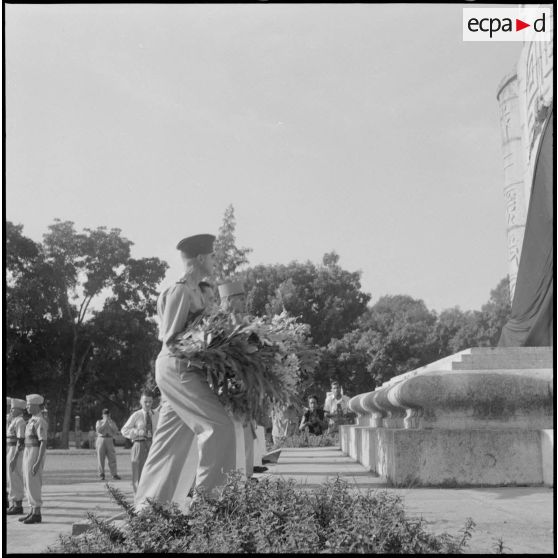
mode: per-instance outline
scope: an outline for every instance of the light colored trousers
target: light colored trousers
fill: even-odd
[[[133,443],[130,454],[131,455],[132,483],[134,493],[136,493],[143,469],[148,456],[149,450],[151,446],[151,440],[145,440],[143,441],[138,441]]]
[[[19,452],[14,471],[10,471],[10,462],[17,450],[17,446],[7,446],[6,460],[7,482],[8,496],[10,501],[22,501],[24,496],[23,471],[23,452]]]
[[[98,468],[99,475],[104,475],[105,471],[105,460],[108,460],[108,465],[112,476],[117,475],[117,468],[116,453],[113,438],[105,437],[97,437],[96,441],[96,445]]]
[[[235,433],[233,424],[220,401],[208,385],[204,373],[186,368],[186,362],[161,353],[156,362],[156,381],[161,393],[163,402],[153,440],[136,493],[136,508],[141,509],[148,498],[163,504],[173,502],[183,507],[189,490],[196,477],[196,489],[203,490],[210,495],[216,496],[216,488],[225,484],[227,473],[235,468]]]
[[[244,475],[249,478],[253,475],[254,459],[254,444],[255,442],[251,425],[244,425],[240,420],[232,419],[235,427],[236,445],[236,469],[240,471]]]
[[[40,466],[35,475],[33,475],[31,470],[39,455],[39,447],[25,447],[23,458],[23,464],[22,468],[23,472],[23,481],[25,493],[30,506],[34,508],[38,508],[42,506],[42,475],[46,458],[46,454],[42,460]]]

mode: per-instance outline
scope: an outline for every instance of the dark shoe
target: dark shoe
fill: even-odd
[[[264,472],[268,470],[268,467],[262,466],[254,466],[253,468],[253,472],[256,473],[260,473]]]
[[[118,475],[114,475],[112,476],[113,480],[121,480],[121,477]]]
[[[32,516],[32,512],[29,512],[26,516],[19,518],[18,521],[22,522],[31,517]]]
[[[28,524],[41,523],[42,519],[41,515],[39,514],[31,514],[30,517],[29,517],[23,521],[24,524]]]
[[[100,476],[99,474],[99,479],[101,480],[105,480],[105,476],[106,475],[102,474]]]
[[[24,511],[22,506],[16,506],[12,505],[7,511],[6,514],[9,515],[20,515],[24,514]]]

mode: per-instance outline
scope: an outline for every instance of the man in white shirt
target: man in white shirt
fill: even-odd
[[[143,390],[140,400],[141,409],[134,412],[129,418],[121,430],[123,436],[133,441],[131,452],[132,478],[132,482],[134,494],[136,493],[139,482],[144,465],[147,459],[152,440],[158,421],[158,412],[152,410],[153,402],[153,394],[147,390]]]
[[[329,432],[331,433],[337,431],[338,425],[343,423],[344,421],[343,417],[352,412],[349,406],[350,397],[343,394],[341,384],[336,380],[332,380],[331,385],[331,390],[326,396],[323,408],[324,408],[325,417],[329,420]]]

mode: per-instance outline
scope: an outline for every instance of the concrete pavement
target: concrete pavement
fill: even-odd
[[[363,466],[344,456],[339,448],[284,448],[277,464],[268,465],[268,471],[259,476],[268,475],[294,479],[303,487],[310,489],[337,475],[346,480],[357,490],[387,490],[402,496],[408,515],[424,517],[431,532],[457,534],[469,516],[477,523],[469,547],[469,553],[492,553],[498,538],[502,538],[507,552],[537,554],[554,552],[553,489],[537,487],[446,489],[412,488],[390,488],[365,470]],[[43,524],[25,525],[17,521],[17,516],[7,516],[5,524],[5,553],[40,553],[57,541],[59,534],[70,534],[74,523],[84,519],[90,510],[107,519],[121,511],[109,498],[104,483],[96,479],[95,455],[93,450],[52,450],[47,453],[45,473]],[[117,448],[118,471],[122,481],[108,481],[132,499],[129,450]]]
[[[271,467],[266,474],[292,478],[308,488],[316,487],[327,479],[335,478],[336,474],[354,486],[356,490],[386,490],[401,496],[408,516],[423,517],[430,531],[437,534],[444,532],[456,534],[462,529],[468,516],[476,523],[468,549],[469,553],[485,554],[493,552],[498,539],[502,539],[508,553],[554,554],[554,490],[546,487],[469,488],[465,489],[415,488],[390,488],[376,476],[371,474],[361,465],[341,453],[339,448],[283,448],[277,465]]]

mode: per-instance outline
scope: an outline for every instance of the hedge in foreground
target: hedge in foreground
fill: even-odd
[[[150,509],[138,515],[118,490],[109,487],[110,493],[128,515],[124,527],[117,527],[90,515],[93,526],[92,530],[79,536],[61,536],[58,546],[49,548],[50,553],[121,553],[140,552],[156,553],[179,552],[202,553],[343,553],[461,553],[465,548],[474,525],[469,519],[460,534],[453,536],[448,534],[434,535],[427,532],[423,519],[407,517],[399,497],[386,491],[359,492],[340,479],[329,481],[315,489],[305,489],[296,485],[294,481],[263,479],[259,483],[242,481],[237,473],[229,477],[218,500],[210,501],[202,495],[193,505],[188,516],[180,512],[177,507],[164,507],[151,502]]]

